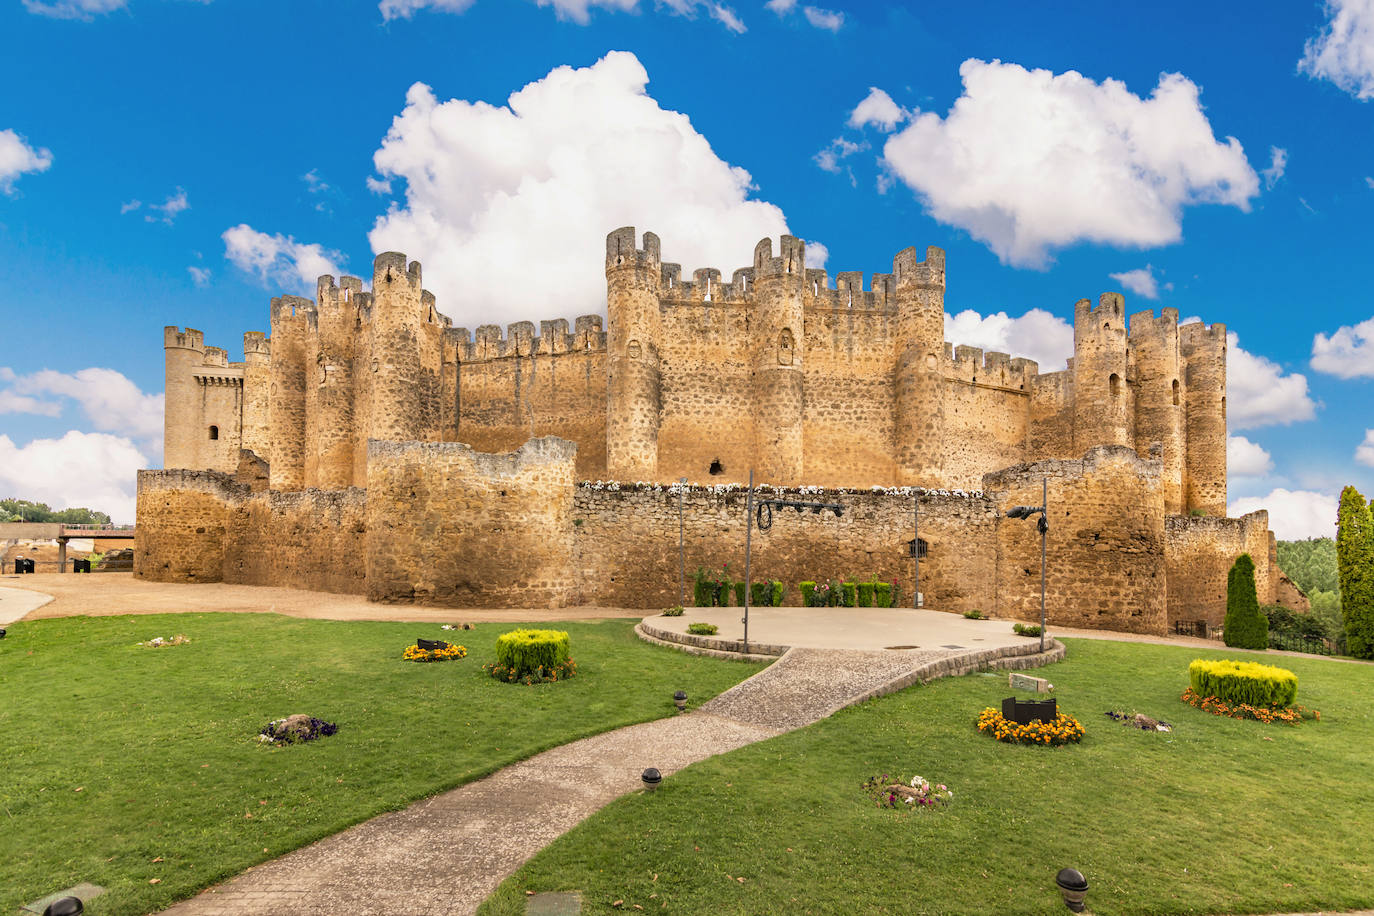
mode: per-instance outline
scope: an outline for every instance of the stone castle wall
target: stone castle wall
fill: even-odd
[[[1262,605],[1276,603],[1282,575],[1270,554],[1267,512],[1260,510],[1238,519],[1177,516],[1166,519],[1165,561],[1168,571],[1168,592],[1169,622],[1202,620],[1213,626],[1221,626],[1225,619],[1227,600],[1227,578],[1230,568],[1241,553],[1249,553],[1255,564],[1258,601]]]

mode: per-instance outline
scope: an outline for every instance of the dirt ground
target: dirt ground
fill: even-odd
[[[0,588],[25,589],[53,596],[54,600],[28,614],[26,620],[86,615],[99,616],[220,611],[274,613],[312,619],[446,622],[578,620],[613,617],[643,618],[647,611],[636,609],[589,607],[512,609],[426,607],[371,603],[361,596],[323,593],[282,588],[211,583],[204,584],[158,583],[135,579],[132,573],[45,573],[18,575],[0,574]]]

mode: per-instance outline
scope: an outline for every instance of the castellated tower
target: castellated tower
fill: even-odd
[[[245,361],[243,373],[244,402],[242,448],[251,450],[263,460],[267,460],[271,450],[270,422],[271,346],[264,333],[251,331],[244,334],[243,341]]]
[[[365,438],[406,441],[426,439],[426,418],[430,407],[424,394],[421,361],[421,326],[423,322],[421,267],[417,260],[407,265],[406,254],[386,251],[375,258],[371,318],[371,365],[365,369],[370,375],[370,416]]]
[[[201,331],[188,328],[183,332],[178,326],[164,327],[165,372],[164,466],[170,468],[199,467],[196,451],[201,424],[190,422],[190,416],[198,403],[197,383],[194,374],[204,360],[204,339]]]
[[[1073,375],[1074,398],[1073,451],[1080,455],[1096,445],[1137,446],[1132,432],[1131,397],[1128,388],[1128,361],[1126,323],[1123,296],[1118,293],[1103,293],[1096,308],[1085,298],[1075,304]]]
[[[1179,328],[1180,346],[1184,367],[1184,403],[1187,446],[1184,471],[1185,511],[1201,510],[1210,515],[1225,516],[1227,492],[1226,461],[1226,361],[1227,333],[1225,324],[1191,323]]]
[[[754,251],[754,319],[750,334],[755,436],[755,459],[761,481],[784,486],[803,483],[803,347],[803,290],[806,273],[804,243],[796,237],[785,235],[780,237],[779,256],[773,258],[771,238],[760,241]]]
[[[650,231],[643,234],[643,249],[636,248],[634,227],[623,227],[607,235],[606,260],[608,325],[607,416],[607,472],[612,480],[652,480],[656,477],[661,394],[659,339],[661,324],[658,292],[661,275],[660,239]]]
[[[296,296],[282,296],[271,301],[271,378],[269,419],[270,441],[270,488],[280,490],[299,490],[305,486],[306,380],[306,336],[314,317],[314,306],[309,300]]]
[[[944,416],[944,327],[945,251],[934,246],[927,248],[925,261],[918,260],[916,248],[907,248],[895,256],[893,264],[896,290],[894,392],[894,454],[899,485],[941,486],[943,482]]]
[[[1165,515],[1184,514],[1183,480],[1186,448],[1184,415],[1183,364],[1180,346],[1177,309],[1165,308],[1157,319],[1151,309],[1130,316],[1129,345],[1134,378],[1135,448],[1139,456],[1148,457],[1156,443],[1161,447],[1160,457],[1163,464],[1162,488]]]
[[[354,413],[354,349],[358,324],[356,294],[361,292],[361,279],[344,276],[337,287],[332,276],[321,276],[318,281],[314,322],[306,356],[306,444],[304,486],[325,489],[338,489],[353,485],[355,432]]]

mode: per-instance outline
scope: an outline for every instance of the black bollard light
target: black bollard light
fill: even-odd
[[[643,785],[646,791],[652,792],[658,787],[662,780],[661,772],[656,768],[651,767],[644,770],[641,777]]]
[[[58,899],[45,908],[43,916],[80,916],[84,911],[84,905],[79,898],[72,896],[67,896]]]
[[[1083,912],[1085,908],[1084,900],[1088,889],[1088,884],[1081,872],[1072,868],[1064,868],[1057,873],[1056,883],[1061,892],[1066,906],[1073,912]]]
[[[5,638],[6,632],[5,628],[0,628],[0,639],[1,639]]]
[[[679,690],[674,693],[673,699],[677,709],[680,712],[685,711],[687,699],[687,694],[685,690]],[[0,630],[0,637],[3,637],[3,630]]]

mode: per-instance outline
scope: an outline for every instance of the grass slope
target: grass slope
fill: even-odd
[[[1374,808],[1363,802],[1374,793],[1368,696],[1374,695],[1374,666],[1293,658],[1274,659],[1300,676],[1298,702],[1322,711],[1323,720],[1294,727],[1215,717],[1179,702],[1191,658],[1230,657],[1226,652],[1071,639],[1067,661],[1036,672],[1053,680],[1061,708],[1088,729],[1081,745],[1053,748],[1004,745],[974,731],[976,715],[1009,694],[1004,673],[938,681],[852,708],[805,729],[696,764],[666,780],[656,794],[621,798],[551,845],[501,886],[480,912],[485,916],[524,913],[525,890],[582,890],[585,913],[622,912],[717,914],[813,913],[1052,914],[1066,912],[1052,880],[1060,867],[1077,867],[1089,880],[1088,907],[1097,914],[1302,912],[1374,906]],[[878,809],[858,790],[863,779],[882,773],[918,774],[955,790],[954,805],[933,811],[899,812]],[[1175,726],[1173,733],[1147,733],[1114,723],[1103,712],[1123,708],[1162,718]]]
[[[672,713],[672,691],[686,688],[694,706],[754,673],[758,665],[701,658],[646,644],[634,637],[632,620],[552,624],[569,632],[579,675],[570,681],[533,687],[497,683],[480,670],[493,659],[495,637],[516,624],[482,624],[472,631],[443,632],[436,624],[332,622],[252,614],[199,614],[47,620],[14,624],[0,646],[0,735],[4,736],[5,775],[0,780],[0,913],[83,880],[109,888],[86,909],[96,915],[148,913],[246,868],[410,801],[475,779],[542,750],[585,736]],[[285,749],[259,745],[254,736],[269,721],[299,711],[339,724],[338,735]],[[467,659],[431,664],[404,663],[400,652],[418,636],[466,644]],[[189,645],[154,649],[135,647],[137,641],[186,633]]]

